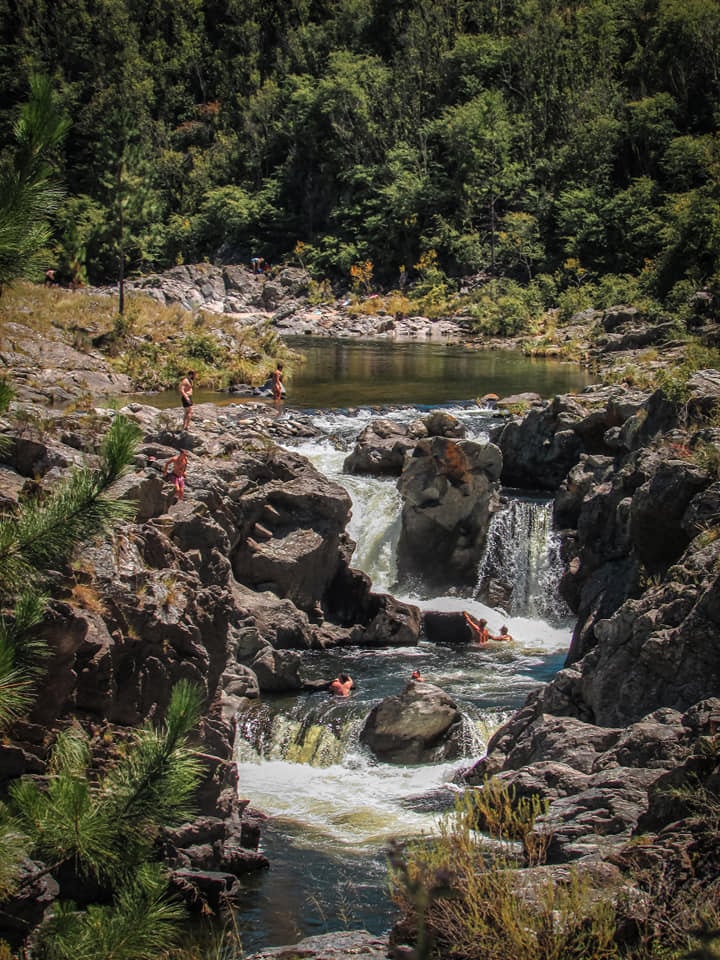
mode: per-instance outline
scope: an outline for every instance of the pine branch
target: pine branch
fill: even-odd
[[[98,470],[79,469],[74,471],[43,505],[26,507],[18,517],[0,518],[0,580],[5,596],[11,596],[24,584],[36,582],[41,573],[66,561],[76,543],[87,539],[106,529],[112,522],[131,516],[134,505],[106,497],[106,491],[131,465],[140,431],[136,424],[121,415],[116,415],[101,447],[101,464]]]
[[[29,854],[30,840],[19,825],[16,819],[10,816],[5,804],[0,804],[0,903],[14,894],[18,887],[17,878],[20,865]]]
[[[139,734],[138,740],[122,764],[110,773],[104,785],[104,789],[109,805],[118,821],[132,822],[152,833],[159,827],[189,814],[186,803],[198,783],[201,767],[200,762],[186,746],[187,735],[199,720],[201,704],[199,690],[186,681],[180,681],[173,690],[168,707],[164,729],[157,731],[147,728]]]
[[[173,692],[164,729],[158,731],[148,728],[140,732],[122,759],[98,784],[92,784],[88,774],[91,756],[87,738],[81,730],[73,729],[62,732],[58,737],[49,763],[47,788],[42,791],[35,782],[28,779],[13,783],[10,788],[12,803],[22,828],[32,839],[35,853],[54,865],[47,870],[52,872],[65,861],[74,860],[81,873],[115,881],[130,875],[138,865],[151,856],[153,843],[162,827],[186,818],[189,814],[187,803],[199,781],[201,764],[186,746],[186,737],[199,717],[200,693],[187,682],[180,682]]]
[[[167,899],[167,880],[160,866],[145,864],[138,871],[136,878],[126,883],[118,892],[112,906],[90,906],[85,913],[80,913],[71,905],[56,907],[55,915],[41,933],[41,951],[46,960],[155,960],[177,941],[179,934],[179,922],[185,917],[182,906]]]

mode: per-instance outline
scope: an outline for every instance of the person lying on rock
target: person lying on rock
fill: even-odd
[[[470,615],[467,611],[463,611],[463,615],[470,629],[472,637],[472,642],[482,645],[486,644],[490,638],[489,631],[487,627],[487,619],[476,619]]]
[[[176,497],[178,501],[182,500],[184,496],[185,480],[188,461],[188,456],[187,451],[183,450],[179,454],[169,459],[166,463],[163,472],[163,478],[171,476],[174,482]]]
[[[495,641],[513,641],[513,637],[509,633],[508,626],[504,625],[500,627],[500,631],[498,635],[491,635],[490,638]]]
[[[342,672],[338,677],[331,682],[328,688],[331,694],[342,697],[347,697],[355,686],[354,682],[350,676]]]

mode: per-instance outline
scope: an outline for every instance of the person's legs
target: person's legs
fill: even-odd
[[[182,500],[184,495],[184,486],[185,484],[184,477],[180,476],[175,478],[175,486],[176,496],[178,500]]]
[[[186,432],[189,428],[192,412],[192,404],[187,404],[184,409],[183,428]]]

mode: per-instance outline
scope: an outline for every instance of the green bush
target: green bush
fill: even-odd
[[[201,360],[209,364],[213,365],[221,361],[226,353],[225,348],[220,344],[216,338],[208,334],[196,334],[190,333],[185,336],[182,342],[182,349],[186,356],[194,360]]]

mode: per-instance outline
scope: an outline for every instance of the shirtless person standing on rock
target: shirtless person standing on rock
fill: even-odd
[[[181,402],[184,409],[183,430],[188,431],[192,412],[193,402],[192,398],[195,375],[195,370],[189,370],[181,382],[179,389],[181,397]]]

